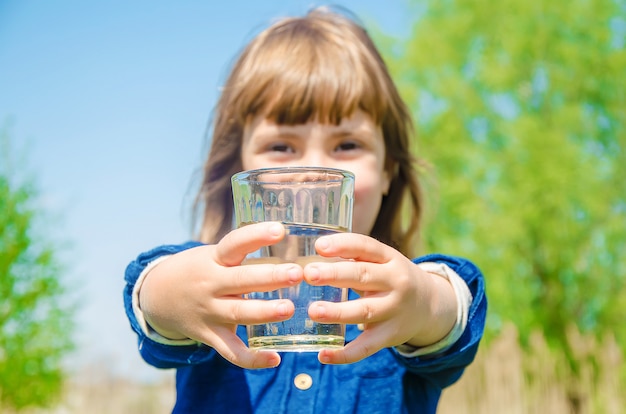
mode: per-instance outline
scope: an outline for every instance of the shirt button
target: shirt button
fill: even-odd
[[[294,383],[296,387],[297,388],[301,390],[308,390],[312,385],[312,381],[313,383],[311,376],[305,373],[299,373],[294,379]]]

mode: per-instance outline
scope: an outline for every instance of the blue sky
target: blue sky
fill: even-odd
[[[60,0],[52,2],[29,0],[1,0],[0,5],[0,129],[8,131],[15,153],[26,158],[21,170],[36,177],[40,190],[39,204],[51,218],[49,236],[64,245],[62,258],[68,265],[67,279],[83,303],[78,312],[76,369],[89,364],[105,365],[118,375],[153,376],[157,373],[141,361],[123,310],[121,295],[124,268],[138,253],[160,244],[181,242],[189,238],[189,211],[195,188],[192,181],[206,154],[205,130],[222,81],[234,56],[256,31],[280,16],[304,13],[314,2],[297,0],[251,1],[102,1]],[[411,16],[406,0],[341,0],[334,2],[352,10],[373,30],[375,26],[385,33],[400,36],[407,32]]]

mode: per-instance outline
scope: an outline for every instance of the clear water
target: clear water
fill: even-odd
[[[312,321],[308,316],[308,308],[314,301],[328,301],[337,302],[347,300],[347,289],[325,286],[312,286],[302,282],[296,286],[284,288],[269,292],[257,292],[246,295],[249,299],[261,299],[268,300],[288,298],[295,304],[295,314],[290,320],[248,326],[248,344],[250,348],[289,352],[318,351],[325,348],[342,347],[344,343],[345,326],[341,324],[325,324]],[[278,244],[262,248],[252,257],[245,260],[243,264],[278,263],[296,263],[303,267],[309,262],[330,261],[336,261],[336,258],[326,258],[316,255],[314,244],[318,237],[344,231],[344,229],[309,225],[285,224],[287,233],[284,239]]]

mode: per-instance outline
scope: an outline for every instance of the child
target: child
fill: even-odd
[[[434,254],[409,260],[414,253],[422,204],[415,163],[408,150],[412,127],[408,110],[402,101],[377,50],[365,30],[347,16],[325,9],[314,9],[302,18],[286,18],[263,31],[244,49],[227,80],[216,109],[211,147],[197,204],[204,212],[199,241],[158,247],[141,255],[127,267],[124,296],[127,315],[139,338],[139,349],[145,361],[159,368],[177,368],[177,401],[173,412],[293,413],[344,412],[374,413],[435,412],[442,389],[456,381],[474,357],[483,331],[486,306],[482,274],[466,259]],[[324,166],[351,170],[356,176],[353,232],[323,237],[315,243],[319,255],[352,260],[312,263],[302,268],[294,264],[271,264],[239,266],[247,253],[280,240],[285,235],[281,223],[260,223],[232,230],[233,205],[229,178],[234,172],[263,167],[298,165]],[[245,300],[244,293],[290,286],[304,281],[316,285],[330,285],[351,288],[348,303],[315,302],[308,311],[313,320],[346,324],[346,347],[314,353],[279,353],[249,350],[246,345],[245,325],[290,319],[295,309],[287,300],[265,301]]]

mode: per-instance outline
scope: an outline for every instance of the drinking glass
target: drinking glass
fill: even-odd
[[[234,204],[235,219],[237,227],[264,221],[279,221],[285,226],[286,234],[282,241],[270,246],[266,246],[251,254],[244,260],[243,265],[263,263],[296,263],[303,267],[310,262],[335,261],[340,259],[322,257],[316,254],[314,243],[320,236],[351,231],[354,190],[354,175],[350,172],[338,169],[311,167],[283,167],[244,171],[236,174],[231,178]],[[312,286],[303,281],[296,286],[265,292],[251,292],[244,297],[261,300],[288,299],[295,304],[295,314],[288,320],[247,326],[249,348],[287,352],[316,351],[326,348],[343,347],[345,339],[345,325],[321,323],[311,320],[308,315],[308,307],[315,301],[341,302],[347,300],[347,289],[328,286]]]

